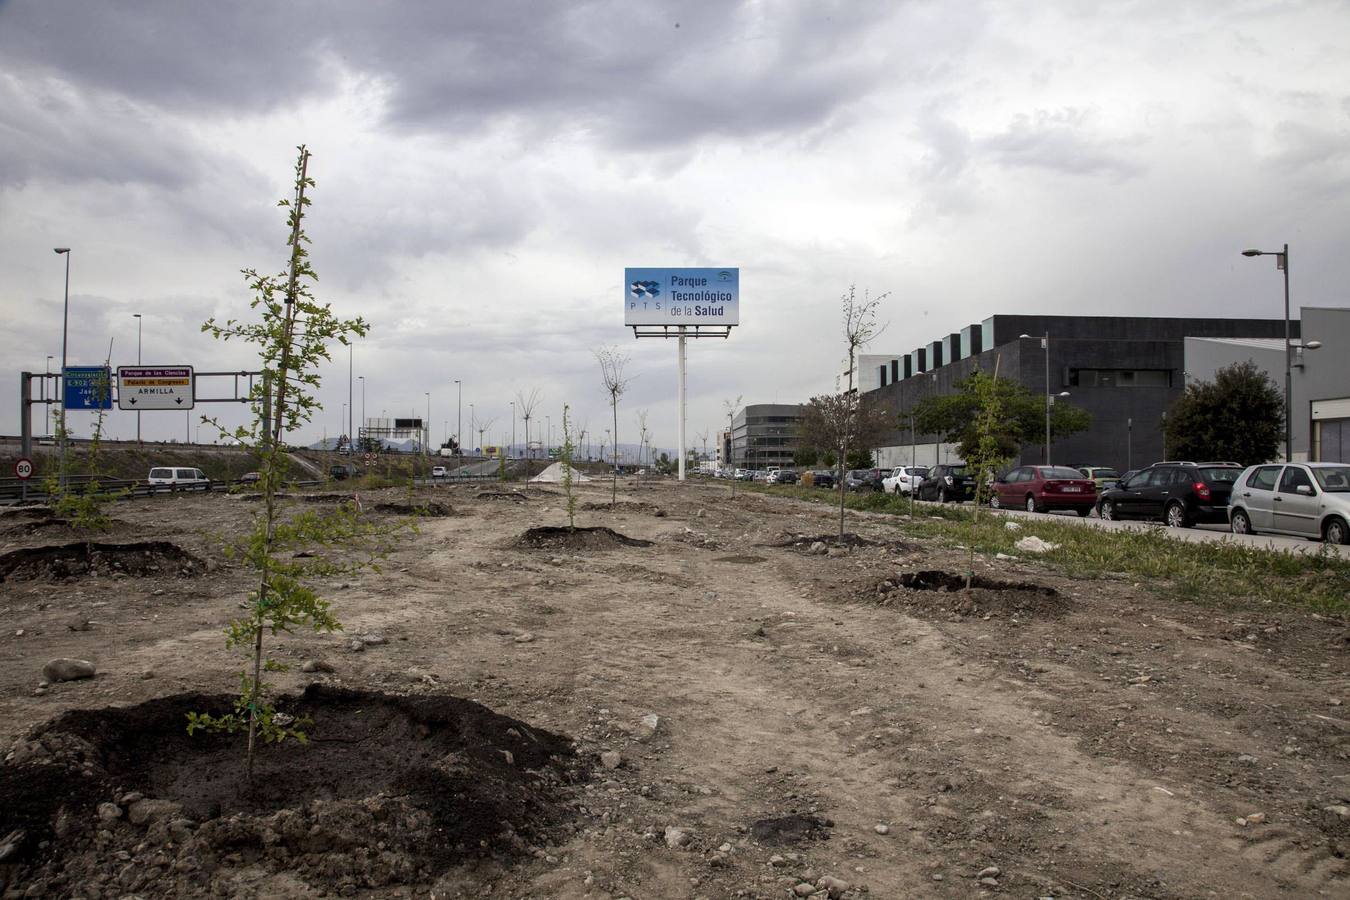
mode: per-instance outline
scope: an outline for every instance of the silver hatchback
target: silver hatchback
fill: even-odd
[[[1231,530],[1238,534],[1274,533],[1301,536],[1338,544],[1350,544],[1350,464],[1314,462],[1250,466],[1235,481],[1228,509]]]

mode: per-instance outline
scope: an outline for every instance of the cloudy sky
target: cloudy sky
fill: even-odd
[[[321,298],[374,326],[353,355],[369,415],[424,415],[429,391],[434,438],[456,429],[456,378],[463,382],[463,416],[495,419],[487,439],[509,432],[511,398],[539,387],[556,430],[564,401],[598,436],[609,416],[593,350],[611,343],[632,357],[618,425],[628,441],[644,408],[658,444],[675,445],[674,342],[634,339],[622,326],[624,266],[740,266],[743,322],[728,340],[690,342],[689,443],[724,420],[723,401],[790,402],[833,389],[843,352],[837,299],[850,283],[889,294],[874,352],[902,352],[994,313],[1279,316],[1282,289],[1272,261],[1242,259],[1240,249],[1291,244],[1294,305],[1350,306],[1350,6],[1338,0],[1054,2],[415,2],[388,0],[249,2],[0,0],[0,355],[11,387],[0,391],[1,433],[17,433],[16,373],[60,362],[63,268],[52,247],[71,246],[71,364],[134,361],[140,312],[146,364],[192,364],[202,371],[252,368],[247,350],[200,334],[205,318],[245,315],[249,297],[239,269],[281,270],[287,230],[275,201],[286,195],[297,143],[313,150],[310,230]],[[323,413],[304,438],[337,432],[348,390],[345,352],[326,373]],[[175,413],[144,417],[147,437],[182,437],[186,418]],[[134,435],[132,414],[112,414],[114,436]]]

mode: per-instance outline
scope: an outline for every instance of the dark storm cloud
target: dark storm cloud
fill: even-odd
[[[819,126],[882,80],[890,62],[868,39],[894,7],[880,2],[772,4],[598,2],[582,3],[470,2],[435,4],[260,2],[181,4],[176,2],[98,3],[28,2],[0,4],[0,54],[27,84],[45,76],[184,113],[263,112],[336,92],[345,74],[385,91],[390,124],[411,131],[474,131],[493,124],[510,124],[526,137],[574,132],[637,150],[686,145],[709,135],[743,138],[792,132]]]

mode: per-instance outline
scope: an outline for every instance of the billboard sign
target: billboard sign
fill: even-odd
[[[739,324],[739,268],[625,268],[625,326],[694,326],[699,325],[732,326]]]
[[[118,408],[122,410],[191,410],[195,404],[195,394],[193,386],[193,368],[189,366],[124,366],[118,368]]]
[[[82,367],[66,366],[62,379],[63,391],[63,405],[66,410],[108,410],[112,409],[111,394],[112,375],[109,368],[105,366]]]

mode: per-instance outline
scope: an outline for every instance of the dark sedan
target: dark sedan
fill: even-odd
[[[877,469],[848,470],[845,479],[845,486],[850,492],[867,491],[878,492],[882,490],[882,471]]]
[[[975,490],[975,478],[964,462],[937,465],[931,468],[918,487],[916,497],[921,500],[934,500],[941,503],[952,501],[958,502],[974,498]]]
[[[1161,519],[1171,527],[1182,528],[1198,523],[1227,523],[1228,505],[1234,482],[1243,470],[1238,464],[1173,462],[1156,464],[1139,471],[1117,486],[1102,493],[1098,505],[1099,516],[1106,520],[1129,518]]]
[[[834,488],[835,482],[834,472],[827,470],[816,470],[811,473],[811,484],[814,487],[827,488]]]

